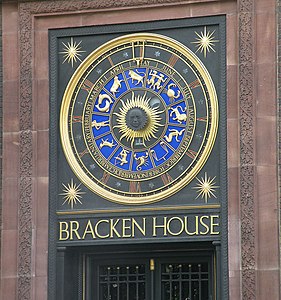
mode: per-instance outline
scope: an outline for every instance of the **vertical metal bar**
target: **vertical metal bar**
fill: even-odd
[[[202,280],[201,273],[201,264],[198,264],[199,274],[198,273],[199,277],[199,300],[201,300],[201,291],[202,287],[201,284]]]
[[[214,261],[215,261],[213,273],[214,275],[214,292],[213,292],[215,296],[214,296],[213,300],[221,299],[222,292],[221,289],[222,289],[221,282],[221,272],[220,274],[221,266],[221,245],[220,241],[216,241],[212,243],[215,247]]]
[[[179,284],[179,296],[180,294],[179,300],[182,300],[182,266],[180,263],[179,268],[179,279],[180,277]]]
[[[150,295],[150,299],[153,300],[154,300],[154,292],[155,294],[154,285],[154,277],[155,263],[154,259],[150,259],[150,268],[151,280]]]
[[[171,266],[170,272],[169,273],[169,277],[170,291],[170,300],[174,300],[172,298],[173,294],[173,290],[172,275],[172,265],[168,266],[170,267]]]
[[[129,297],[130,281],[129,283],[130,271],[129,266],[127,266],[126,269],[127,278],[126,293],[127,300],[130,300]]]
[[[192,265],[190,263],[189,266],[189,298],[188,296],[189,300],[192,300],[193,296],[192,298],[192,276],[191,269]]]
[[[107,299],[110,299],[110,267],[108,267],[107,270]]]
[[[119,281],[119,277],[120,271],[119,273],[120,267],[117,267],[116,279],[117,289],[117,300],[120,300],[120,290]]]
[[[140,267],[136,266],[136,300],[139,300],[139,294],[138,296],[139,292],[139,268]]]

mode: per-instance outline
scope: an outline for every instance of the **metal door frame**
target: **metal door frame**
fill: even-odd
[[[152,248],[148,247],[145,249],[130,249],[128,250],[116,249],[112,246],[104,251],[95,251],[82,254],[82,300],[99,300],[98,295],[98,288],[93,290],[93,284],[98,286],[97,273],[97,269],[100,264],[127,264],[139,262],[146,265],[146,276],[147,280],[146,299],[155,300],[161,299],[161,263],[185,263],[190,262],[194,263],[205,262],[209,264],[209,300],[215,300],[219,299],[217,293],[217,279],[219,276],[216,264],[216,252],[214,248],[208,248],[198,246],[194,247],[188,246],[189,247],[170,248],[162,249],[161,247],[157,249],[153,244]],[[155,294],[160,290],[160,294]]]

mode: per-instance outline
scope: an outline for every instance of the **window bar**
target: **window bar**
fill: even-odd
[[[179,300],[182,300],[182,282],[183,284],[182,277],[182,265],[180,265],[182,264],[178,265],[179,269]]]
[[[110,267],[108,267],[107,270],[107,299],[110,299]]]
[[[117,267],[117,279],[116,277],[117,281],[116,279],[117,289],[117,300],[120,300],[120,283],[119,279],[120,273],[120,267]]]
[[[170,292],[170,299],[168,300],[173,300],[172,298],[173,292],[172,277],[172,265],[169,265],[169,278]]]
[[[189,294],[188,299],[191,300],[192,300],[193,296],[192,298],[192,274],[191,270],[192,266],[190,263],[188,267],[189,267],[188,271],[189,269],[188,274],[189,272]]]
[[[129,297],[130,282],[129,281],[130,273],[129,266],[127,266],[126,269],[126,296],[127,298],[125,299],[130,300]]]
[[[198,266],[199,272],[198,270],[199,274],[198,273],[199,277],[199,300],[201,300],[201,288],[202,278],[201,274],[202,276],[201,271],[201,264],[198,264]]]
[[[140,267],[136,266],[136,300],[139,300],[139,268]]]

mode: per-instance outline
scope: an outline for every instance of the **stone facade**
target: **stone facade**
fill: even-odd
[[[49,104],[48,91],[49,85],[48,68],[48,29],[98,25],[177,18],[182,18],[226,14],[227,38],[227,100],[229,205],[229,291],[231,300],[242,299],[279,299],[279,216],[277,164],[276,67],[276,0],[227,0],[194,0],[178,1],[170,0],[78,1],[68,1],[4,1],[2,5],[3,37],[3,176],[3,191],[1,245],[1,299],[36,300],[47,299],[48,208],[49,118],[48,114]]]
[[[2,135],[3,131],[2,126],[2,112],[3,106],[2,108],[3,100],[3,92],[2,94],[3,88],[2,86],[3,82],[2,62],[2,7],[0,7],[0,129],[1,133],[0,134],[0,174],[2,174],[2,142],[3,138]],[[0,231],[1,229],[0,238],[0,249],[1,247],[2,225],[2,196],[0,198]],[[2,195],[2,181],[1,179],[0,185],[0,189],[1,195]],[[0,262],[0,271],[1,269],[1,260]]]

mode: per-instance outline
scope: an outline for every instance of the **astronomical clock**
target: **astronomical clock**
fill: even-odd
[[[51,299],[83,299],[227,299],[227,216],[226,161],[225,41],[225,19],[222,15],[214,17],[186,19],[51,30],[50,35],[50,188],[49,248],[51,253],[49,261],[49,282]]]
[[[149,33],[138,33],[134,34],[125,34],[107,41],[91,52],[79,65],[70,79],[64,92],[60,110],[60,135],[62,148],[68,163],[77,179],[89,190],[104,199],[120,204],[138,205],[154,203],[174,195],[190,184],[204,167],[213,149],[217,135],[219,116],[217,93],[212,78],[204,65],[197,55],[180,42],[163,34]],[[213,32],[206,32],[206,26],[197,45],[203,56],[215,46]],[[216,187],[207,174],[197,181],[202,184],[197,187],[203,196],[210,196]],[[76,61],[83,52],[77,44],[72,45],[72,58],[70,43],[65,58]],[[82,191],[72,183],[65,190],[69,198],[71,187],[77,199]]]

